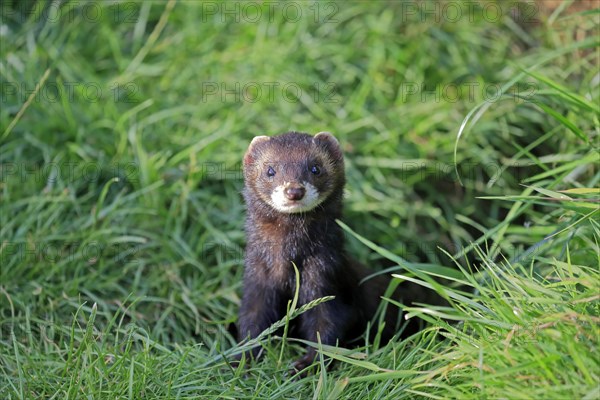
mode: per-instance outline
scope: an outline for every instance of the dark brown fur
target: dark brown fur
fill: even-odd
[[[347,344],[365,332],[368,321],[372,321],[390,279],[386,276],[374,277],[360,284],[361,280],[372,273],[365,267],[349,259],[344,250],[343,232],[335,220],[341,217],[343,189],[345,182],[343,154],[336,139],[326,137],[318,140],[307,134],[292,132],[253,143],[244,157],[245,186],[244,195],[247,206],[246,234],[247,238],[243,295],[238,324],[239,338],[254,337],[284,316],[288,302],[294,295],[295,283],[294,262],[300,273],[299,306],[321,297],[333,295],[335,299],[319,305],[294,320],[297,336],[315,342],[319,331],[321,342],[326,345]],[[309,182],[328,197],[311,211],[293,214],[279,212],[266,203],[273,188],[283,182]],[[382,340],[386,343],[397,331],[398,307],[389,305]],[[313,363],[315,350],[309,347],[306,355],[294,364],[298,371]],[[321,166],[322,174],[313,177],[308,168],[316,163]],[[269,179],[266,174],[268,166],[275,167],[277,174]],[[376,332],[375,328],[371,333],[372,338]],[[376,329],[378,321],[373,321]]]

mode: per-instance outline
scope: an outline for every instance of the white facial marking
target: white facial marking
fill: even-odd
[[[271,195],[271,206],[280,212],[287,213],[296,213],[308,211],[313,209],[323,200],[319,198],[319,193],[316,187],[306,182],[301,182],[305,189],[305,194],[303,198],[299,200],[291,200],[286,197],[284,191],[288,184],[278,185],[273,191]]]

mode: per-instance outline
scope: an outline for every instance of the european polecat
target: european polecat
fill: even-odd
[[[322,132],[312,136],[304,133],[291,132],[276,136],[258,136],[253,139],[244,157],[245,188],[243,193],[247,207],[246,233],[247,237],[243,294],[238,324],[239,339],[253,338],[271,325],[285,316],[288,301],[294,297],[295,285],[294,263],[300,274],[299,306],[319,298],[332,295],[336,298],[321,304],[301,315],[294,322],[297,337],[316,342],[319,331],[321,343],[328,345],[346,344],[364,333],[368,322],[372,320],[389,282],[389,277],[377,276],[362,282],[372,272],[347,256],[344,250],[343,232],[335,220],[341,217],[343,191],[345,180],[343,153],[337,140],[331,133]],[[386,322],[381,341],[387,341],[396,331],[398,308],[390,305],[386,317]],[[300,371],[312,363],[315,357],[315,349],[309,346],[306,355],[294,364],[295,371]],[[372,335],[376,332],[377,324],[375,320]]]

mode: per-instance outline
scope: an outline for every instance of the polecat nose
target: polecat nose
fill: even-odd
[[[299,187],[289,187],[284,190],[284,193],[286,197],[290,200],[300,200],[304,197],[305,193],[305,188],[301,186]]]

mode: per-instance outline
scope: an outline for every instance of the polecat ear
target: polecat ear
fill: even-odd
[[[253,138],[249,146],[248,151],[252,150],[252,147],[259,143],[267,141],[271,140],[270,139],[270,137],[262,135],[263,136],[257,136]]]
[[[245,154],[244,159],[244,165],[248,165],[254,162],[254,158],[252,156],[253,152],[254,154],[254,149],[256,145],[262,142],[270,141],[270,137],[266,136],[257,136],[252,139],[252,140]]]
[[[313,137],[313,141],[314,141],[318,144],[324,145],[331,154],[336,158],[343,159],[343,153],[340,146],[338,140],[334,137],[332,133],[328,132],[319,132]]]
[[[332,133],[325,131],[317,133],[314,137],[314,139],[319,140],[326,140],[331,141],[339,145],[339,144],[338,140],[334,137]]]

